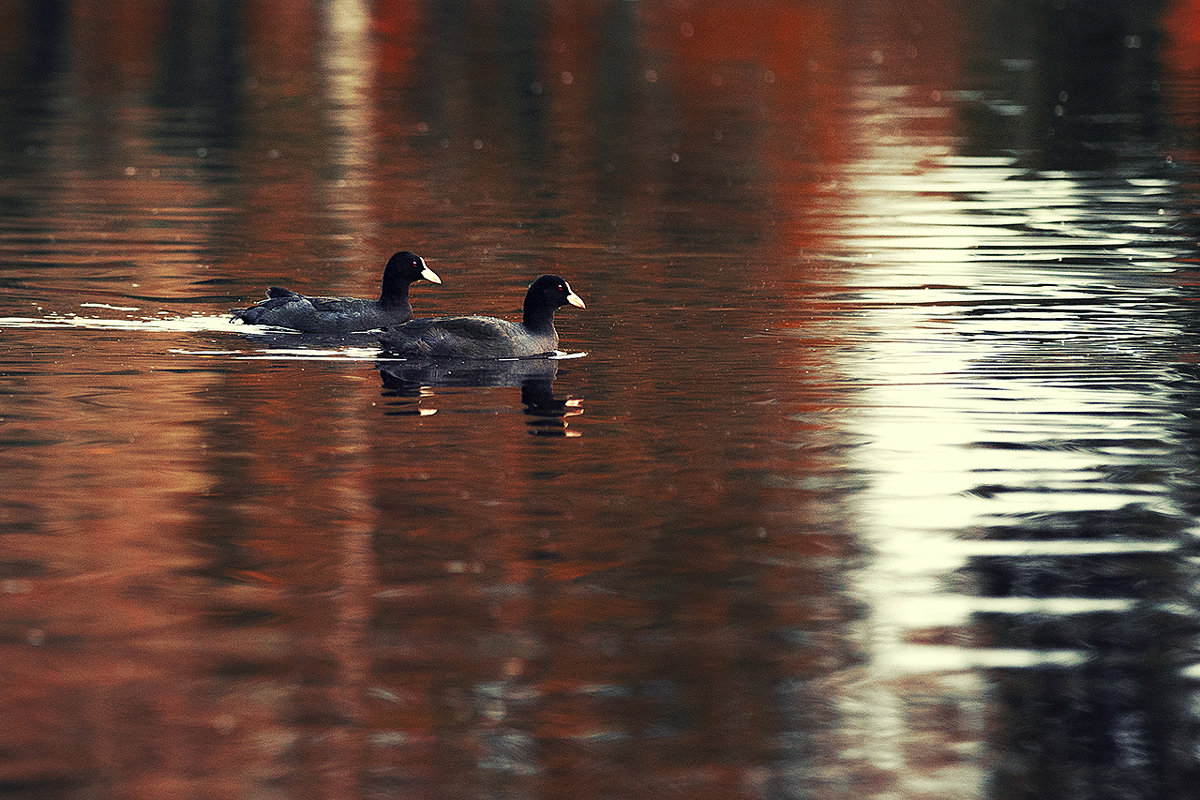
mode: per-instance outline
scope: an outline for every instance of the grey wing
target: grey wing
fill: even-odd
[[[365,300],[354,298],[324,297],[306,297],[314,309],[319,312],[335,313],[352,315],[369,313],[374,304]]]
[[[511,329],[515,327],[513,323],[498,318],[479,316],[445,318],[435,327],[440,329],[447,335],[473,341],[493,341],[510,337],[512,333]]]
[[[430,356],[448,356],[466,358],[491,357],[495,355],[496,345],[511,340],[513,323],[490,317],[473,316],[463,317],[416,319],[388,330],[381,338],[384,347],[391,352],[403,355]]]

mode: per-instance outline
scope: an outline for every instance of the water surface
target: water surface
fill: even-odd
[[[328,3],[286,8],[228,2],[197,9],[147,3],[6,5],[0,75],[0,564],[1,788],[11,797],[930,798],[1188,798],[1196,777],[1196,132],[1195,13],[1188,4],[996,5],[766,2],[735,15],[717,4]],[[371,334],[331,340],[232,324],[227,313],[277,284],[312,293],[374,295],[386,257],[399,248],[421,253],[445,283],[413,287],[415,313],[517,314],[525,287],[540,272],[562,273],[589,306],[558,313],[563,358],[494,364],[416,364],[382,357]]]

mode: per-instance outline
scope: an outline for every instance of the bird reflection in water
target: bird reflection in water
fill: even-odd
[[[382,395],[391,400],[386,414],[427,416],[436,413],[437,409],[421,406],[422,401],[434,396],[433,389],[475,387],[519,387],[530,434],[537,436],[578,437],[580,432],[568,429],[568,418],[583,414],[582,401],[577,398],[559,398],[554,395],[552,385],[558,371],[557,359],[540,358],[498,361],[470,360],[457,361],[433,360],[382,361],[378,363],[383,387]]]

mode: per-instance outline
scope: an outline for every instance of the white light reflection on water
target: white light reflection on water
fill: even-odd
[[[868,480],[855,513],[870,554],[852,581],[867,607],[861,635],[870,654],[866,680],[840,699],[846,724],[857,731],[856,756],[894,773],[904,791],[954,794],[987,778],[952,759],[934,771],[906,756],[904,743],[926,735],[946,749],[994,747],[1004,759],[1004,736],[983,720],[999,690],[996,675],[1077,672],[1120,649],[1104,637],[1123,624],[1136,630],[1148,614],[1187,615],[1168,600],[1134,594],[1141,563],[1154,583],[1163,564],[1181,556],[1182,534],[1195,525],[1172,492],[1182,466],[1177,401],[1168,388],[1181,378],[1171,354],[1186,333],[1168,274],[1187,247],[1163,209],[1169,186],[1160,180],[1026,173],[1010,159],[950,157],[936,141],[925,147],[896,137],[897,120],[874,116],[881,129],[865,131],[862,161],[852,169],[853,200],[843,222],[839,260],[856,265],[846,291],[828,299],[853,331],[853,346],[842,351],[843,368],[861,388],[856,408],[842,419],[859,444],[852,449],[855,469]],[[925,730],[913,724],[912,710],[932,701],[952,707],[963,725]],[[1103,687],[1089,687],[1088,701],[1103,709],[1110,698]],[[1034,718],[1010,724],[1043,725]]]
[[[146,317],[118,319],[66,315],[58,316],[53,315],[44,317],[0,317],[0,327],[19,328],[58,328],[62,327],[157,332],[223,332],[244,334],[299,335],[298,331],[281,328],[270,328],[263,326],[248,326],[240,322],[234,322],[227,316],[198,315],[183,317]],[[138,308],[123,308],[118,310],[136,311]],[[82,305],[95,307],[93,303]]]
[[[205,348],[171,347],[168,352],[173,355],[207,358],[310,360],[376,361],[381,353],[370,333],[364,333],[357,342],[343,343],[338,339],[335,343],[311,337],[307,339],[301,332],[284,328],[248,325],[225,316],[197,315],[182,317],[146,317],[118,319],[64,315],[41,317],[0,317],[0,328],[74,328],[90,330],[124,331],[148,334],[164,333],[171,334],[238,334],[241,341],[272,343],[271,345],[246,348],[217,347]],[[294,340],[298,346],[282,346],[275,343],[281,340]]]
[[[1137,250],[1140,233],[1099,231],[1090,188],[1059,176],[1047,182],[1015,181],[1013,169],[988,165],[972,168],[959,164],[949,170],[888,180],[889,190],[864,191],[857,222],[864,234],[854,243],[871,249],[859,274],[863,345],[854,358],[853,370],[867,381],[857,432],[869,443],[858,450],[873,477],[867,522],[875,558],[866,580],[876,602],[876,645],[884,663],[912,668],[926,659],[945,668],[944,652],[902,643],[907,631],[942,624],[964,624],[972,611],[1079,613],[1098,610],[1097,601],[1062,598],[1039,606],[946,594],[944,578],[974,556],[1013,553],[1011,542],[961,541],[998,520],[1058,512],[1104,512],[1142,504],[1166,515],[1181,516],[1154,470],[1146,470],[1144,480],[1108,481],[1113,469],[1169,460],[1176,447],[1171,399],[1151,386],[1172,377],[1146,357],[1157,344],[1179,338],[1182,331],[1170,313],[1170,287],[1154,281],[1162,257],[1165,223],[1141,187],[1117,197],[1109,186],[1104,197],[1121,200],[1126,223],[1131,209],[1140,211],[1140,223],[1158,222],[1147,236],[1157,247]],[[1052,221],[1058,227],[1054,238],[1018,236],[1010,253],[1006,238]],[[904,207],[908,227],[881,231],[874,223],[890,218],[897,204]],[[1113,550],[1113,542],[1089,542],[1078,548],[1060,548],[1057,556]],[[977,223],[1002,207],[1005,234]],[[1171,550],[1175,543],[1132,544],[1133,549]],[[924,207],[928,220],[912,213],[913,205]],[[1111,610],[1122,610],[1130,601],[1113,601]]]

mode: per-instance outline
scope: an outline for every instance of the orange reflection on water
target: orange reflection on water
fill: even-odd
[[[1039,160],[1044,105],[1035,60],[1002,13],[947,4],[752,3],[735,14],[712,3],[427,4],[346,2],[72,5],[44,74],[0,78],[36,97],[31,109],[4,95],[6,138],[3,319],[74,313],[136,317],[137,326],[4,327],[5,450],[0,455],[7,678],[0,782],[75,793],[439,797],[974,797],[1037,713],[988,697],[1004,680],[975,666],[1041,666],[1011,608],[1058,608],[1051,603],[967,602],[955,588],[1010,568],[1011,551],[963,548],[947,512],[1000,509],[988,486],[1018,483],[1018,468],[985,484],[971,459],[1059,468],[1069,460],[1034,449],[1007,460],[982,447],[996,375],[1018,344],[1020,366],[1045,363],[1028,328],[1091,337],[1096,316],[1061,304],[1060,283],[1105,297],[1112,249],[1140,270],[1176,247],[1158,226],[1156,183],[1093,191],[1076,178],[1019,175]],[[216,325],[153,325],[157,316],[220,315],[279,282],[304,291],[374,295],[383,259],[402,246],[423,253],[446,283],[413,289],[418,314],[473,311],[513,317],[532,275],[562,272],[589,302],[559,315],[564,347],[587,357],[559,362],[551,386],[421,379],[392,386],[370,356],[329,342],[321,352]],[[1112,303],[1104,313],[1180,336],[1135,303]],[[1016,757],[1004,762],[1009,797],[1041,775]],[[1087,203],[1107,199],[1151,234],[1133,235]],[[1153,307],[1168,290],[1121,285]],[[1017,295],[1041,317],[1001,313]],[[1089,367],[1121,367],[1083,347]],[[1007,380],[1044,386],[1037,370]],[[1092,141],[1060,158],[1092,157]],[[1052,396],[1093,398],[1090,386]]]

